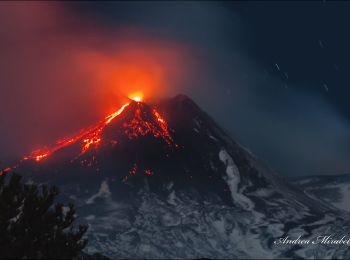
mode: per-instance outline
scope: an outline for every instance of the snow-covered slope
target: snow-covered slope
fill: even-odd
[[[156,104],[157,111],[163,116],[159,119],[147,115],[151,109],[145,104],[132,104],[101,133],[102,142],[118,137],[118,144],[101,146],[84,154],[80,161],[67,159],[69,147],[56,158],[54,153],[50,160],[38,166],[30,163],[17,168],[34,180],[59,185],[62,191],[60,199],[66,202],[73,202],[77,206],[78,222],[89,223],[89,241],[86,251],[90,253],[97,252],[112,258],[267,258],[303,257],[310,258],[350,258],[350,251],[345,247],[321,245],[276,245],[274,241],[284,236],[311,238],[324,234],[350,234],[349,218],[348,214],[311,198],[294,186],[274,173],[247,151],[223,132],[209,116],[204,112],[188,97],[182,95]],[[151,134],[140,135],[133,139],[121,138],[119,130],[132,122],[135,109],[141,109],[141,114],[148,120],[146,124],[157,125],[153,120],[166,120],[171,135],[172,145]],[[88,161],[93,163],[80,163]]]
[[[329,205],[332,205],[337,208],[343,210],[350,212],[350,174],[343,175],[323,176],[302,177],[293,181],[298,186],[308,195],[316,200],[319,200]]]

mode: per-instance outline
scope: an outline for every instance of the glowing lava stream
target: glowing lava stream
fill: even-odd
[[[24,158],[24,160],[33,159],[39,161],[45,158],[50,155],[56,151],[77,141],[83,137],[85,137],[83,140],[83,145],[82,150],[78,157],[84,153],[92,146],[96,146],[100,143],[101,139],[101,134],[103,129],[107,125],[116,117],[121,114],[124,110],[130,103],[126,103],[117,111],[112,114],[107,116],[104,120],[100,122],[96,125],[80,132],[77,136],[69,139],[59,141],[55,144],[59,145],[50,149],[38,150],[34,151],[30,156]]]
[[[46,147],[42,149],[35,150],[29,155],[24,157],[19,163],[20,163],[26,160],[34,160],[38,162],[44,160],[53,153],[83,138],[83,146],[81,152],[78,157],[84,153],[92,146],[96,146],[100,143],[101,139],[101,134],[104,127],[108,125],[115,117],[119,116],[130,103],[126,103],[117,111],[109,115],[103,120],[94,126],[84,129],[78,134],[72,138],[59,140],[56,142],[56,146],[49,148]],[[8,167],[4,170],[0,170],[0,176],[18,167],[18,163],[16,166]]]
[[[38,162],[42,161],[55,152],[67,146],[80,141],[82,146],[81,151],[73,160],[77,159],[92,147],[98,147],[102,139],[102,133],[105,127],[112,122],[112,120],[119,116],[130,103],[125,103],[120,109],[104,118],[104,119],[95,125],[86,129],[84,129],[78,134],[73,137],[57,141],[55,145],[51,148],[47,147],[33,151],[30,155],[26,156],[16,165],[0,171],[0,175],[8,172],[18,167],[21,162],[28,160],[32,160]],[[124,132],[130,140],[139,136],[144,136],[151,133],[155,138],[161,137],[169,146],[179,147],[174,143],[169,131],[168,126],[165,120],[160,115],[155,108],[152,109],[152,113],[155,121],[143,118],[139,103],[137,109],[136,107],[134,118],[128,123],[123,123]],[[135,95],[133,98],[137,103],[141,102],[143,96]],[[151,175],[151,171],[149,171],[145,174]]]

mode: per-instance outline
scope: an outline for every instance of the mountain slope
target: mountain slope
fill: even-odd
[[[113,258],[261,258],[306,257],[326,258],[333,257],[350,257],[346,248],[323,245],[275,245],[274,241],[282,236],[311,238],[328,233],[343,233],[350,232],[347,214],[312,199],[271,171],[221,130],[211,118],[186,96],[180,95],[174,98],[162,101],[152,106],[139,102],[131,102],[116,116],[106,123],[108,118],[86,135],[80,136],[71,143],[54,151],[46,159],[38,161],[34,158],[20,162],[16,170],[25,173],[27,177],[37,182],[46,182],[59,185],[63,191],[61,197],[62,201],[72,201],[77,205],[79,222],[86,222],[90,225],[88,253],[98,252]],[[81,147],[90,140],[94,140],[85,152]]]
[[[345,174],[343,175],[317,176],[305,177],[301,177],[293,180],[293,182],[301,188],[305,194],[328,205],[331,205],[339,209],[344,210],[350,212],[350,202],[349,204],[350,196],[350,174]]]

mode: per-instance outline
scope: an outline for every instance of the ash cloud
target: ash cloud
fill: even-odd
[[[0,120],[1,124],[0,135],[0,156],[2,160],[20,156],[33,150],[51,144],[57,139],[70,135],[82,128],[94,123],[119,108],[126,95],[140,89],[147,95],[155,94],[160,96],[165,95],[170,84],[181,84],[190,70],[189,50],[177,43],[163,39],[149,38],[141,29],[130,26],[109,30],[95,24],[86,16],[77,16],[62,3],[50,2],[39,2],[17,3],[4,2],[0,4],[0,55]]]

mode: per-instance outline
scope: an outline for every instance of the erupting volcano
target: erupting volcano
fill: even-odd
[[[61,140],[51,147],[35,151],[20,161],[16,170],[25,180],[39,184],[54,184],[61,188],[60,200],[66,204],[73,202],[77,207],[77,222],[89,224],[87,253],[100,253],[112,259],[171,259],[175,258],[194,259],[205,258],[242,259],[306,258],[314,255],[315,247],[305,247],[292,251],[294,245],[277,246],[272,243],[280,238],[282,233],[292,238],[296,234],[307,234],[311,237],[316,237],[320,234],[338,234],[350,232],[349,220],[345,214],[311,198],[270,170],[248,151],[233,140],[202,110],[189,98],[183,95],[159,101],[151,106],[141,101],[143,96],[134,94],[128,102],[96,124],[67,139]],[[350,259],[348,247],[333,247],[317,245],[317,256]],[[14,166],[2,172],[13,172]]]
[[[129,95],[130,101],[121,106],[117,111],[107,116],[102,120],[96,124],[87,128],[81,130],[79,133],[67,138],[56,141],[54,146],[46,147],[34,151],[28,155],[23,157],[21,161],[16,165],[0,171],[0,175],[8,172],[16,168],[25,161],[33,161],[39,163],[49,158],[52,154],[57,153],[65,148],[72,146],[79,146],[79,152],[70,160],[73,162],[80,159],[85,154],[98,149],[102,145],[117,145],[120,141],[120,139],[125,139],[126,136],[128,140],[136,139],[140,137],[151,136],[157,139],[161,139],[168,148],[177,147],[174,141],[167,123],[154,106],[153,108],[141,102],[143,97],[142,93],[138,92]],[[104,135],[106,128],[115,120],[119,117],[123,117],[123,118],[115,131],[112,135],[114,137]],[[128,106],[130,108],[126,115],[122,115]],[[150,174],[151,170],[145,170],[145,174]],[[81,162],[86,164],[86,159],[83,158]],[[95,160],[93,155],[91,160]]]
[[[141,102],[143,99],[143,93],[141,92],[133,92],[135,93],[130,93],[132,94],[128,95],[129,99],[133,100],[137,102]]]

